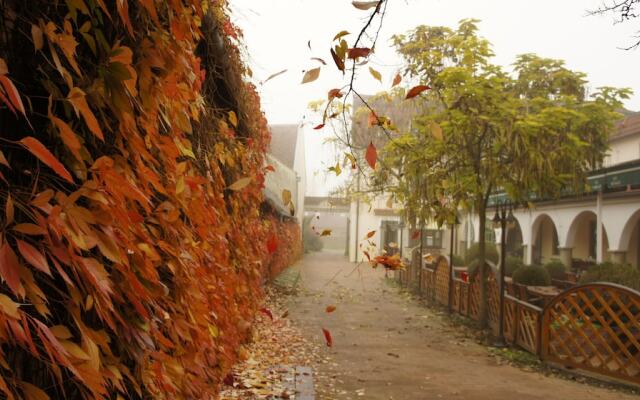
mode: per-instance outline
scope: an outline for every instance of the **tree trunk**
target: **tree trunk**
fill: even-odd
[[[478,323],[481,329],[487,327],[488,305],[488,300],[486,280],[488,275],[486,265],[486,242],[485,238],[486,222],[486,205],[482,200],[478,206],[479,226],[479,237],[478,246],[479,250],[478,261],[479,265],[478,268],[478,276],[480,284],[479,315]]]

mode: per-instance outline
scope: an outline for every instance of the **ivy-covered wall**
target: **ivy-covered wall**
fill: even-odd
[[[298,256],[289,250],[299,244],[299,237],[288,233],[295,228],[261,211],[265,170],[264,157],[270,137],[255,88],[250,84],[239,54],[240,32],[230,24],[225,0],[0,0],[0,203],[3,207],[0,229],[0,398],[175,399],[214,398],[221,382],[236,358],[235,348],[247,338],[264,277]]]

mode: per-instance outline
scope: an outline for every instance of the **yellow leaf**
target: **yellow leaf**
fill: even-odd
[[[84,361],[90,360],[90,358],[88,354],[79,346],[75,343],[67,340],[61,340],[60,342],[67,352],[68,352],[74,357],[81,360],[86,360]]]
[[[283,189],[282,194],[282,200],[285,205],[287,205],[291,202],[292,196],[291,192],[289,190],[285,189]]]
[[[334,41],[339,39],[342,38],[342,37],[350,34],[348,31],[344,30],[335,35],[334,39],[333,39]]]
[[[7,315],[15,319],[20,319],[20,314],[18,309],[18,305],[14,302],[7,296],[3,294],[0,294],[0,309]]]
[[[238,119],[236,113],[233,111],[229,111],[228,114],[229,120],[233,127],[236,128],[237,128],[238,124]]]
[[[369,67],[369,70],[372,76],[377,80],[382,83],[382,78],[380,72],[379,72],[371,67]]]
[[[72,104],[77,115],[81,114],[90,131],[101,140],[104,140],[104,136],[99,124],[94,114],[91,110],[85,98],[85,93],[80,89],[75,87],[71,89],[68,95],[67,100]]]
[[[319,67],[306,71],[303,77],[302,84],[303,84],[315,81],[319,77],[320,73],[320,67]]]
[[[22,390],[25,396],[26,400],[48,400],[51,398],[43,390],[27,382],[23,381],[21,383]]]
[[[208,327],[210,334],[213,338],[217,338],[219,335],[219,330],[217,326],[212,324],[209,324]]]
[[[238,180],[229,186],[228,189],[235,191],[239,191],[243,189],[251,183],[253,179],[252,177],[245,177]]]
[[[65,340],[68,339],[72,338],[72,335],[70,331],[66,326],[62,325],[57,325],[52,327],[51,326],[50,330],[56,338]]]
[[[326,230],[323,230],[320,236],[330,236],[332,234],[332,230],[328,229],[324,229]]]

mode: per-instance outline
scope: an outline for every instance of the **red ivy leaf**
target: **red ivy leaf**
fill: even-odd
[[[333,48],[330,51],[335,64],[340,71],[344,71],[345,69],[345,67],[344,60],[339,57],[336,53]]]
[[[410,89],[407,94],[405,98],[405,99],[409,99],[413,98],[417,96],[424,91],[431,89],[429,86],[425,85],[419,85]]]
[[[415,231],[414,231],[411,237],[412,240],[416,240],[421,236],[421,232],[417,230]]]
[[[273,315],[271,311],[269,309],[265,308],[261,308],[259,311],[267,316],[273,321]]]
[[[42,252],[30,244],[24,241],[18,239],[17,242],[18,249],[20,253],[28,263],[35,267],[39,270],[51,276],[51,272],[46,258]]]
[[[324,328],[322,328],[323,333],[328,347],[332,347],[333,343],[331,332]]]
[[[369,145],[367,148],[365,157],[367,162],[372,169],[375,169],[377,158],[377,152],[376,148],[371,141]]]
[[[369,48],[352,48],[348,49],[347,55],[349,59],[356,59],[362,57],[366,57],[371,53],[371,49]]]
[[[28,136],[19,141],[24,147],[40,160],[56,172],[60,176],[69,182],[74,183],[72,176],[60,161],[38,140],[30,136]]]
[[[269,254],[273,254],[277,250],[278,244],[278,240],[276,235],[274,234],[272,234],[267,241],[267,247]]]
[[[401,81],[402,79],[400,74],[398,72],[394,78],[392,85],[392,87],[394,87],[398,85]]]
[[[13,293],[16,294],[23,292],[22,286],[20,282],[19,272],[20,266],[17,256],[6,241],[0,249],[0,275],[7,284]]]

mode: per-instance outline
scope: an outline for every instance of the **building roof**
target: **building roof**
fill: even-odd
[[[632,113],[625,113],[625,118],[618,122],[616,131],[611,135],[610,139],[613,140],[619,139],[630,136],[640,134],[640,112],[636,112]]]
[[[270,125],[271,134],[272,134],[269,151],[272,155],[288,167],[292,169],[294,168],[295,155],[298,136],[298,124],[281,124],[279,125]]]

